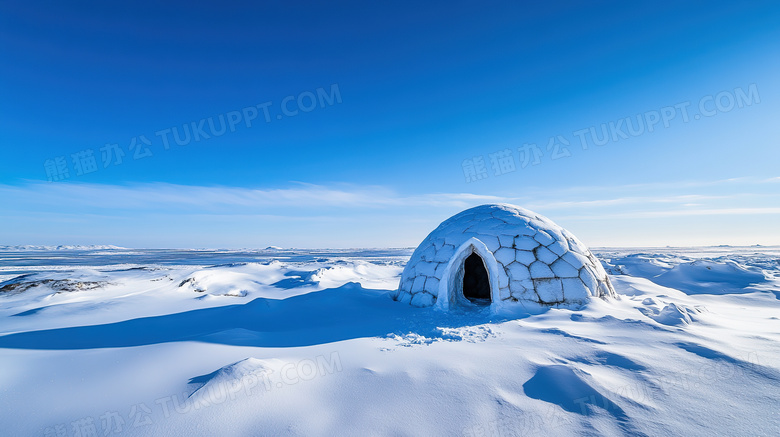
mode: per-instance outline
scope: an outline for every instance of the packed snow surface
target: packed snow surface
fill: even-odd
[[[592,249],[610,278],[618,297],[592,300],[579,310],[560,308],[514,309],[496,313],[477,307],[444,311],[410,306],[391,299],[412,249],[306,251],[276,248],[248,251],[204,250],[141,250],[107,247],[85,248],[3,248],[0,257],[0,434],[9,436],[168,435],[278,436],[387,435],[453,436],[690,435],[780,435],[780,247]]]

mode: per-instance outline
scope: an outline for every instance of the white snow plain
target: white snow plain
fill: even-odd
[[[391,298],[411,249],[303,251],[274,248],[252,251],[99,249],[20,250],[8,248],[0,252],[0,434],[12,436],[184,436],[201,435],[246,436],[418,435],[423,436],[721,435],[780,436],[780,247],[758,247],[595,249],[618,294],[618,299],[595,299],[581,310],[557,309],[496,314],[478,309],[445,312],[394,302]]]

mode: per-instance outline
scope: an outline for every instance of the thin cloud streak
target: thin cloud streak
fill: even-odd
[[[183,208],[189,212],[214,211],[241,214],[249,210],[262,210],[286,208],[290,209],[359,208],[380,209],[402,207],[464,208],[483,203],[516,203],[527,208],[540,211],[613,207],[659,204],[703,204],[708,201],[743,200],[750,196],[768,198],[777,197],[770,193],[731,193],[727,195],[689,194],[673,194],[645,196],[623,196],[597,199],[580,196],[575,199],[546,202],[538,200],[551,198],[566,199],[560,190],[534,190],[535,198],[475,194],[471,193],[434,193],[406,196],[385,187],[375,186],[360,187],[346,184],[327,186],[299,183],[290,188],[260,189],[237,187],[223,187],[193,186],[158,183],[142,184],[126,186],[93,184],[58,184],[32,183],[24,186],[0,185],[0,197],[7,208],[34,206],[36,210],[59,206],[67,209],[80,206],[103,210],[108,209],[140,211]],[[631,216],[649,213],[625,212]],[[652,213],[670,214],[669,210]],[[590,194],[603,192],[594,188]],[[687,210],[677,214],[692,214]]]
[[[735,215],[757,215],[776,214],[780,215],[780,207],[768,207],[762,208],[732,208],[714,209],[680,210],[646,211],[589,215],[563,216],[557,218],[560,220],[596,220],[619,219],[635,219],[658,218],[665,218],[691,216],[712,216]]]
[[[539,212],[562,224],[569,222],[571,230],[596,242],[632,244],[642,241],[662,241],[684,245],[700,226],[682,217],[713,217],[702,221],[719,228],[718,239],[729,237],[731,241],[753,241],[753,234],[760,233],[762,243],[776,242],[778,237],[772,215],[780,215],[780,197],[769,183],[761,187],[749,182],[720,182],[730,184],[728,190],[717,188],[655,190],[650,194],[617,187],[625,192],[610,199],[611,192],[591,191],[579,194],[557,190],[532,190],[533,197],[494,196],[471,193],[435,193],[404,195],[386,187],[341,184],[328,186],[297,183],[287,188],[260,189],[236,187],[187,186],[161,183],[139,184],[129,186],[73,183],[32,183],[20,186],[0,185],[0,201],[4,206],[0,221],[6,231],[0,237],[12,244],[112,244],[131,247],[240,247],[278,245],[289,247],[386,247],[413,246],[445,218],[466,208],[485,203],[514,203]],[[756,218],[757,227],[748,229],[731,226],[730,220],[716,217],[739,216]],[[680,224],[656,229],[639,224],[644,220],[679,218]],[[615,221],[622,222],[622,228],[615,229]]]
[[[675,196],[661,196],[625,197],[610,199],[586,200],[576,201],[578,200],[543,203],[530,203],[526,206],[530,209],[557,209],[568,208],[616,206],[625,205],[655,203],[676,203],[689,202],[692,200],[710,200],[736,198],[736,195],[728,196],[685,195],[679,195]]]
[[[648,190],[652,191],[673,190],[677,190],[687,188],[697,188],[723,186],[735,186],[739,185],[748,186],[757,186],[773,183],[780,182],[780,177],[766,179],[762,179],[751,177],[738,177],[734,178],[713,180],[700,180],[696,181],[688,180],[664,182],[645,183],[622,185],[578,185],[560,189],[550,190],[546,190],[543,188],[534,188],[534,191],[543,191],[560,196],[575,193],[610,192],[634,192]]]
[[[379,208],[405,206],[418,206],[463,207],[476,203],[506,202],[514,199],[495,196],[466,193],[438,193],[410,196],[403,196],[385,187],[358,187],[347,185],[340,187],[330,187],[301,183],[299,187],[274,189],[256,189],[236,187],[219,187],[191,186],[157,183],[126,186],[91,184],[52,184],[34,183],[23,186],[0,185],[0,198],[5,199],[6,205],[20,204],[86,206],[102,209],[149,209],[179,206],[209,209],[230,207],[247,208],[272,207],[307,208],[328,207],[348,207]]]

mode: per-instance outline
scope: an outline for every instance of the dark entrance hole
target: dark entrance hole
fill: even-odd
[[[464,263],[463,294],[467,299],[473,303],[485,305],[489,305],[491,301],[490,290],[490,286],[488,274],[481,257],[477,253],[473,253],[467,257]]]

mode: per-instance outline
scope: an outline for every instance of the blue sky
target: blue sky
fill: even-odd
[[[487,202],[511,202],[544,214],[594,246],[745,244],[780,244],[780,146],[780,83],[780,6],[775,2],[619,2],[524,4],[517,2],[304,2],[134,3],[9,1],[0,6],[0,141],[4,159],[0,161],[0,244],[114,244],[133,247],[345,247],[414,246],[442,220],[464,208]],[[208,120],[218,128],[233,117],[233,128],[215,136]],[[193,140],[193,123],[210,137]],[[629,133],[627,118],[637,123]],[[173,142],[173,128],[183,141]]]

